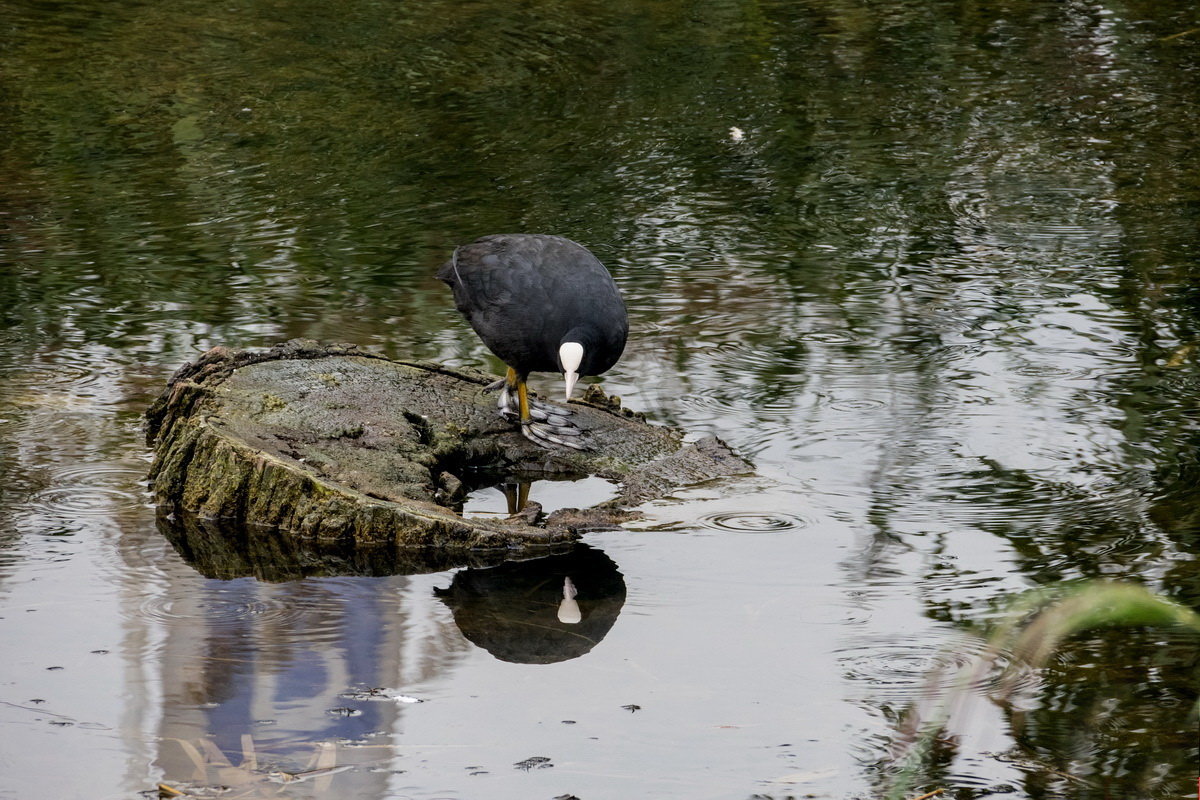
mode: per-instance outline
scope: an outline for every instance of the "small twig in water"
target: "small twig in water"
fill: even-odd
[[[932,791],[912,799],[913,800],[930,800],[928,799],[944,793],[945,789],[943,788],[939,788]]]
[[[45,715],[57,717],[65,719],[74,720],[74,718],[67,715],[50,712],[42,709],[21,705],[6,701],[0,701],[4,705]]]
[[[1167,41],[1182,37],[1193,33],[1200,32],[1200,27],[1190,29],[1160,38],[1159,41]]]

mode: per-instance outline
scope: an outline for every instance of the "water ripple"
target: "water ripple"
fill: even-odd
[[[767,399],[758,399],[752,396],[727,397],[716,394],[692,393],[680,398],[682,405],[707,413],[705,418],[714,417],[718,418],[727,414],[736,414],[758,420],[787,420],[793,417],[797,410],[796,397],[789,395]]]
[[[138,508],[147,502],[144,489],[145,470],[143,466],[130,466],[124,463],[77,463],[50,471],[48,486],[32,494],[28,502],[28,510],[59,519],[73,519],[81,517],[102,516],[118,511],[125,511]]]
[[[30,509],[53,516],[71,518],[82,516],[101,516],[109,514],[119,508],[134,508],[141,504],[141,499],[134,493],[111,487],[99,486],[60,486],[46,489],[36,493],[30,500]]]
[[[699,522],[706,527],[726,531],[758,533],[773,533],[806,528],[814,523],[810,520],[797,515],[781,512],[732,511],[709,514],[699,518]]]
[[[816,342],[826,344],[847,344],[857,342],[861,340],[859,337],[848,331],[836,329],[818,329],[799,333],[795,338],[804,341]]]
[[[835,400],[828,402],[828,407],[837,411],[860,411],[873,410],[886,407],[888,404],[884,401],[875,399],[861,398],[859,399]]]
[[[202,619],[208,624],[221,627],[238,625],[248,620],[255,620],[256,624],[263,622],[292,621],[300,617],[304,610],[280,599],[261,599],[247,600],[242,591],[212,593],[200,593],[184,598],[162,597],[149,598],[140,603],[139,612],[146,618],[160,622],[172,622]]]
[[[984,640],[951,635],[941,638],[928,635],[899,635],[858,640],[838,650],[837,654],[844,678],[861,689],[862,695],[876,702],[902,704],[940,696],[951,690],[969,690],[977,692],[1025,690],[1039,682],[1035,671],[1014,664],[1009,653],[990,654]]]
[[[1037,363],[1024,363],[1013,368],[1009,371],[1022,377],[1043,378],[1052,378],[1068,380],[1079,379],[1090,377],[1095,371],[1095,367],[1078,365],[1072,366],[1061,364]]]
[[[100,377],[88,363],[63,362],[62,363],[9,365],[0,365],[0,393],[6,396],[18,395],[22,392],[36,389],[40,392],[45,391],[46,387],[56,388],[69,387],[82,387],[95,382]]]
[[[78,464],[56,469],[52,474],[52,484],[77,484],[93,486],[108,486],[116,488],[127,488],[145,480],[147,469],[143,466],[129,466],[118,464]]]

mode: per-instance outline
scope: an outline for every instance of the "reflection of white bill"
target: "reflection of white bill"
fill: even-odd
[[[573,583],[569,577],[564,577],[563,596],[558,609],[558,620],[565,624],[575,624],[580,622],[582,618],[579,606],[575,599],[577,591]]]

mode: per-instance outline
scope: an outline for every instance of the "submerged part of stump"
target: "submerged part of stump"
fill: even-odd
[[[414,575],[463,568],[470,570],[499,566],[514,556],[509,548],[461,549],[397,546],[393,543],[357,542],[347,539],[305,538],[274,530],[238,524],[227,520],[203,519],[192,514],[159,510],[156,521],[158,530],[171,544],[183,559],[204,577],[226,580],[250,576],[265,582],[287,582],[309,577]],[[519,563],[532,563],[586,546],[578,542],[564,542],[537,548],[539,556]]]
[[[156,499],[166,510],[241,525],[261,526],[300,537],[465,551],[480,548],[507,548],[511,554],[532,553],[628,518],[627,507],[661,496],[682,485],[750,471],[751,467],[712,436],[686,445],[681,431],[650,425],[596,390],[569,405],[590,449],[583,451],[550,451],[533,444],[497,413],[495,394],[482,392],[492,379],[473,370],[453,369],[434,363],[397,361],[342,345],[296,340],[261,351],[214,348],[180,369],[148,412],[148,439],[156,452],[150,475]],[[565,509],[539,521],[536,507],[504,520],[464,518],[454,511],[473,472],[483,469],[496,474],[600,476],[620,485],[618,497],[590,510]]]

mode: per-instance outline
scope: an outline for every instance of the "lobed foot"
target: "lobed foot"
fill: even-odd
[[[546,403],[534,398],[529,397],[530,415],[534,421],[547,423],[556,427],[571,426],[570,418],[574,412],[569,409]],[[484,388],[484,393],[498,392],[497,405],[500,415],[508,419],[519,419],[519,403],[516,391],[511,388],[505,379],[500,379]]]
[[[526,438],[542,447],[551,448],[556,446],[582,450],[587,449],[582,439],[582,430],[571,421],[572,411],[528,397],[530,420],[521,424],[522,433]],[[497,407],[501,416],[511,420],[520,419],[518,391],[504,378],[486,386],[483,392],[498,392]]]
[[[521,425],[523,436],[542,447],[562,446],[578,450],[587,450],[582,438],[582,431],[573,424],[557,425],[535,421],[530,421]]]
[[[530,398],[530,415],[535,421],[548,423],[553,426],[575,427],[569,418],[574,414],[570,410],[536,400]]]
[[[501,379],[490,384],[483,389],[483,393],[499,392],[496,404],[500,415],[508,419],[516,419],[519,415],[519,406],[516,392],[509,385],[506,379]]]

